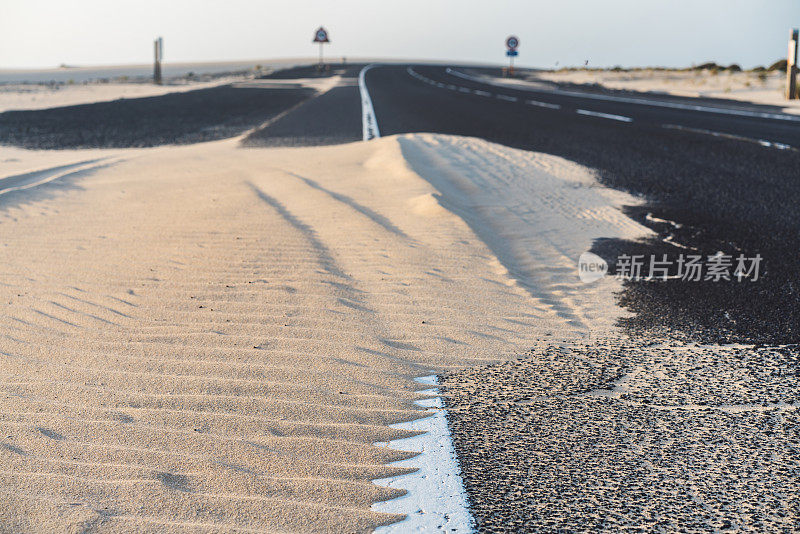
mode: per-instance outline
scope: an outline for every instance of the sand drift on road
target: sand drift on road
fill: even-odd
[[[512,359],[544,332],[577,340],[608,329],[619,314],[610,293],[617,285],[611,278],[583,291],[574,270],[574,257],[589,248],[596,233],[627,239],[644,230],[621,215],[615,206],[635,200],[597,185],[588,170],[557,158],[510,149],[473,139],[414,134],[336,147],[242,149],[237,139],[189,146],[93,152],[89,169],[0,197],[3,259],[0,289],[2,352],[3,435],[0,439],[0,525],[18,531],[84,528],[175,530],[185,528],[216,529],[365,531],[403,517],[370,511],[372,503],[400,495],[371,481],[406,472],[389,464],[411,455],[375,445],[412,435],[388,425],[421,417],[419,376]],[[36,152],[8,149],[14,172],[0,181],[75,164],[81,152]],[[536,256],[523,253],[535,243]]]

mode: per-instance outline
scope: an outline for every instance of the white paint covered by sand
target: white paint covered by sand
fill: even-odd
[[[611,293],[620,287],[611,277],[587,286],[580,283],[575,262],[596,237],[637,237],[646,230],[621,214],[619,207],[637,200],[599,185],[590,171],[559,158],[516,150],[474,139],[435,135],[407,135],[342,146],[293,149],[242,149],[232,140],[188,146],[134,150],[42,152],[0,148],[0,178],[114,154],[111,164],[0,197],[0,397],[0,421],[0,524],[14,531],[96,527],[108,530],[252,529],[273,531],[364,530],[399,520],[401,516],[370,510],[373,503],[399,496],[398,489],[378,487],[371,481],[403,473],[392,464],[410,455],[374,444],[411,436],[393,424],[419,419],[418,388],[412,378],[433,368],[437,372],[516,357],[546,335],[582,339],[607,332],[621,313]]]
[[[394,467],[416,469],[413,473],[375,480],[377,485],[406,490],[406,494],[391,500],[376,503],[372,507],[374,511],[407,515],[403,521],[376,529],[376,534],[447,532],[467,533],[474,531],[474,521],[468,509],[468,504],[442,401],[438,394],[438,387],[421,392],[429,397],[415,402],[426,410],[432,415],[425,418],[392,426],[405,430],[424,433],[414,437],[375,444],[399,450],[420,453],[413,458],[393,463]],[[416,379],[422,384],[438,385],[436,375]]]
[[[613,301],[615,281],[609,277],[584,286],[577,279],[576,260],[598,237],[635,239],[649,234],[649,230],[624,216],[618,208],[638,203],[633,197],[602,187],[588,170],[557,157],[516,150],[475,139],[423,134],[399,138],[405,159],[413,170],[439,190],[433,198],[420,199],[415,208],[424,211],[444,208],[460,216],[495,254],[497,270],[509,276],[509,282],[527,291],[540,307],[549,309],[566,323],[588,335],[610,333],[620,314]],[[391,465],[417,469],[414,473],[374,481],[379,485],[406,490],[407,495],[373,505],[373,510],[407,515],[404,521],[378,529],[376,533],[433,532],[472,532],[473,526],[441,399],[435,398],[422,400],[433,416],[395,426],[406,430],[425,431],[423,435],[389,442],[388,446],[399,450],[419,452],[419,456]]]

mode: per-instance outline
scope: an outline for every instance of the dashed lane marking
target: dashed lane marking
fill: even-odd
[[[765,147],[775,148],[781,150],[788,150],[797,151],[796,148],[783,143],[759,139],[750,138],[733,134],[703,129],[693,128],[670,124],[665,124],[661,126],[666,129],[670,129],[695,133],[713,136],[722,138],[755,143]]]
[[[644,98],[607,95],[555,89],[536,89],[520,87],[519,90],[553,94],[605,101],[620,102],[639,105],[677,109],[738,116],[769,119],[796,122],[800,122],[800,115],[794,115],[753,111],[744,109],[716,107],[705,105],[683,103],[648,99]],[[508,87],[500,82],[470,75],[457,71],[451,68],[446,68],[447,73],[460,78],[497,87]]]
[[[678,130],[755,143],[765,147],[787,150],[797,151],[798,149],[789,145],[778,142],[751,138],[725,133],[670,124],[663,124],[662,128]],[[490,97],[494,96],[498,99],[516,103],[519,98],[508,95],[492,93],[476,89],[470,89],[450,84],[445,85],[441,82],[437,82],[416,72],[409,66],[406,71],[413,77],[430,85],[464,93],[469,93],[484,97]],[[631,124],[635,120],[626,116],[604,113],[581,109],[575,109],[577,114],[607,119]],[[556,110],[562,109],[561,105],[529,99],[524,101],[528,105]],[[446,72],[463,78],[496,85],[458,72],[448,68]],[[643,100],[636,103],[645,103]]]
[[[601,118],[623,122],[629,123],[634,121],[629,117],[618,115],[604,113],[581,109],[577,109],[576,113],[583,115]]]
[[[496,97],[498,99],[510,102],[517,102],[519,98],[511,96],[502,94],[497,94]]]
[[[539,107],[557,110],[561,109],[561,105],[555,104],[534,100],[526,100],[526,104]]]

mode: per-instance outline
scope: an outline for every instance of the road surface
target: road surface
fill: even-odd
[[[628,209],[631,216],[659,233],[647,243],[601,242],[593,248],[613,265],[618,253],[652,255],[740,253],[764,257],[764,276],[756,283],[628,282],[621,302],[637,315],[627,321],[633,345],[551,346],[511,364],[470,369],[443,377],[451,427],[473,513],[481,532],[645,529],[688,530],[763,529],[789,532],[800,516],[800,506],[788,472],[798,467],[796,447],[785,447],[798,432],[796,387],[786,378],[797,374],[797,355],[792,345],[751,349],[738,347],[679,350],[671,346],[648,346],[649,340],[664,335],[690,341],[793,344],[798,336],[800,202],[800,121],[769,107],[701,99],[518,89],[481,79],[463,69],[425,66],[376,66],[364,74],[380,135],[431,132],[480,137],[510,146],[556,154],[595,169],[603,183],[646,196],[646,205]],[[652,369],[673,369],[661,377]]]
[[[706,99],[514,85],[484,69],[423,65],[334,66],[335,87],[318,93],[298,82],[316,75],[312,68],[295,68],[271,77],[275,80],[298,80],[296,86],[234,86],[150,98],[0,114],[0,142],[34,148],[146,146],[212,140],[248,132],[245,147],[338,144],[379,136],[425,132],[477,137],[512,147],[558,155],[592,169],[603,184],[640,195],[645,203],[627,209],[628,215],[657,232],[647,242],[599,241],[592,248],[615,268],[618,255],[741,254],[764,258],[758,282],[627,282],[620,300],[633,314],[623,322],[631,335],[629,345],[618,341],[588,346],[561,346],[544,341],[528,358],[492,367],[477,367],[442,377],[453,434],[473,512],[482,531],[582,529],[792,530],[800,514],[796,488],[798,423],[796,389],[800,277],[800,116],[785,115],[773,107]],[[742,343],[734,346],[648,345],[654,338],[713,343]],[[12,177],[17,188],[51,177],[33,173]]]
[[[508,146],[554,154],[594,169],[604,184],[645,196],[647,204],[629,209],[629,216],[659,232],[659,238],[645,244],[598,242],[594,250],[613,265],[619,254],[665,254],[674,259],[679,253],[761,255],[763,270],[759,284],[682,283],[678,280],[660,284],[629,284],[623,302],[638,315],[626,322],[631,329],[641,333],[666,331],[708,341],[794,342],[797,338],[800,309],[797,298],[800,237],[800,116],[782,114],[773,107],[718,100],[646,95],[509,88],[501,81],[480,79],[481,73],[458,67],[405,65],[377,65],[364,74],[380,135],[427,132],[479,137]],[[344,72],[344,86],[306,103],[250,136],[248,144],[307,144],[349,142],[363,137],[361,105],[356,79],[363,66],[352,66]]]

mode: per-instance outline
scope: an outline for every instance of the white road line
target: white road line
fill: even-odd
[[[610,114],[598,112],[591,111],[582,109],[577,109],[576,113],[583,115],[590,116],[624,122],[628,123],[633,122],[632,118],[619,115]]]
[[[777,118],[783,120],[800,120],[800,117],[783,115],[745,112],[741,110],[728,110],[720,108],[710,108],[703,106],[684,105],[635,99],[578,93],[558,90],[544,92],[568,95],[649,105],[714,112],[753,116],[765,118]],[[726,133],[669,124],[664,124],[662,128],[680,130],[743,141],[756,143],[762,146],[785,150],[799,150],[794,147],[783,143],[759,139],[755,139]],[[632,118],[624,116],[604,113],[581,109],[576,109],[578,114],[629,123],[633,122]],[[461,73],[448,67],[445,72],[462,78],[495,86],[506,87],[506,85],[497,83]],[[561,105],[534,100],[526,100],[525,104],[552,109],[561,109]],[[446,86],[448,89],[469,92],[482,96],[492,96],[492,93],[475,89],[470,90],[450,84]],[[515,102],[519,99],[507,95],[497,94],[498,99]],[[428,82],[433,81],[416,73],[409,67],[408,72],[413,76]],[[438,87],[444,85],[439,82]]]
[[[562,108],[560,105],[534,100],[526,100],[526,104],[534,106],[557,110]]]
[[[671,129],[696,133],[734,140],[756,143],[762,146],[774,148],[782,150],[796,150],[795,148],[789,145],[782,143],[745,137],[742,136],[709,130],[681,126],[669,124],[665,124],[661,126],[666,129]]]
[[[360,71],[359,78],[359,84],[362,106],[362,118],[363,140],[366,141],[380,137],[379,127],[371,99],[366,85],[365,78],[366,72],[378,65],[372,64],[365,67]]]
[[[759,140],[758,143],[766,147],[773,147],[782,150],[788,150],[794,148],[789,145],[781,143],[768,141],[764,140]]]
[[[795,115],[759,112],[739,109],[713,107],[704,105],[684,104],[676,102],[657,101],[648,99],[595,94],[555,89],[531,89],[515,85],[514,89],[544,93],[556,94],[575,97],[607,101],[620,102],[648,106],[669,108],[748,117],[800,122],[800,115]],[[510,88],[509,85],[462,73],[448,67],[448,73],[461,78],[499,87]]]
[[[463,87],[459,87],[458,90],[459,92],[466,93],[470,93],[471,91],[470,89]]]
[[[422,453],[415,457],[390,464],[394,467],[416,469],[412,473],[372,481],[380,486],[407,490],[407,494],[390,500],[376,503],[371,507],[372,511],[407,515],[403,521],[375,529],[375,534],[397,534],[443,532],[470,533],[474,531],[474,521],[469,510],[467,500],[442,401],[437,388],[425,392],[432,396],[415,403],[428,409],[429,417],[405,423],[394,424],[390,427],[425,433],[414,437],[376,444],[398,450]],[[422,384],[437,385],[437,376],[432,376],[416,379]]]

